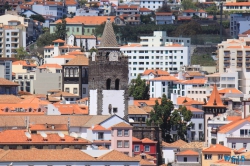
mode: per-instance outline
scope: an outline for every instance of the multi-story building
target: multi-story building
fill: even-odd
[[[197,16],[201,18],[207,18],[207,13],[203,10],[199,10],[187,9],[189,10],[185,10],[182,12],[182,16],[191,16],[189,17]]]
[[[155,11],[163,6],[164,2],[164,0],[159,0],[155,1],[149,0],[140,0],[139,3],[140,3],[140,7],[143,8],[147,8],[153,11]]]
[[[250,2],[226,2],[223,6],[223,11],[244,11],[249,9],[250,7]]]
[[[88,63],[89,65],[88,58],[84,56],[86,55],[78,55],[67,63],[63,65],[63,83],[62,87],[63,91],[71,93],[79,96],[82,98],[87,97],[88,95],[88,74],[89,76],[88,69]]]
[[[141,20],[140,19],[140,14],[122,14],[120,15],[115,17],[115,23],[118,25],[136,25],[140,24]]]
[[[239,91],[240,89],[243,93],[248,94],[250,90],[250,87],[248,86],[250,77],[249,73],[250,71],[250,37],[240,37],[240,39],[239,40],[235,39],[229,39],[226,41],[224,41],[220,44],[218,44],[218,62],[217,60],[218,69],[219,73],[228,73],[226,77],[220,78],[223,79],[219,81],[224,81],[230,82],[230,87],[233,87],[238,83]],[[238,73],[238,77],[237,78],[237,74],[230,75],[231,70],[233,72],[237,72]]]
[[[35,1],[34,1],[26,3],[32,5],[32,10],[36,12],[41,15],[49,15],[53,16],[57,19],[59,19],[63,17],[63,16],[67,14],[67,7],[64,2],[50,1],[39,1],[41,2]]]
[[[154,31],[154,36],[146,36],[140,37],[141,41],[140,43],[130,43],[127,45],[121,47],[122,52],[129,57],[129,74],[130,80],[136,78],[138,74],[142,74],[145,70],[150,69],[159,69],[167,71],[171,73],[177,72],[183,65],[188,65],[190,62],[190,50],[189,45],[191,40],[187,38],[181,38],[167,37],[166,32],[160,31]]]
[[[173,24],[175,19],[175,15],[174,17],[173,13],[156,12],[155,14],[156,18],[155,16],[156,25],[165,24]]]
[[[17,95],[18,91],[18,87],[20,85],[16,83],[9,80],[3,79],[5,78],[0,78],[0,94],[3,95],[7,95],[11,94],[13,95]]]
[[[19,21],[8,21],[10,22],[6,25],[0,24],[0,57],[12,57],[14,58],[16,54],[17,54],[16,49],[22,47],[26,48],[26,31],[25,26],[21,25]]]
[[[90,50],[92,48],[96,48],[97,42],[97,37],[93,35],[70,35],[67,40],[67,44],[77,46],[86,51]]]
[[[9,58],[0,58],[0,78],[4,78],[8,80],[12,80],[12,61],[15,59]]]
[[[115,22],[114,21],[115,16],[74,16],[76,17],[70,18],[66,18],[65,21],[66,19],[67,36],[74,35],[94,35],[96,26],[101,24],[105,22],[106,21],[108,17],[110,18],[111,22]],[[50,33],[54,33],[56,29],[56,24],[61,22],[61,20],[57,20],[56,22],[50,24]]]
[[[238,35],[241,34],[249,29],[250,28],[246,25],[249,25],[250,14],[248,13],[233,13],[235,14],[230,14],[230,33],[231,37],[236,38],[238,38]]]
[[[151,139],[147,138],[141,139],[141,140],[135,137],[133,137],[132,142],[133,140],[132,148],[135,155],[137,155],[143,153],[147,154],[154,157],[157,157],[157,151],[156,149],[157,141],[149,140]]]
[[[139,6],[131,5],[121,5],[117,7],[116,12],[116,16],[117,16],[125,14],[127,15],[131,14],[136,15],[134,14],[139,14],[139,8],[140,8]]]

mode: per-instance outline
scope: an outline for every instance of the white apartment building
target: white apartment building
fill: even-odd
[[[149,0],[140,0],[140,7],[143,8],[147,8],[153,11],[154,11],[162,7],[164,3],[164,0],[155,0],[157,1],[153,0],[155,1]]]
[[[26,48],[26,31],[25,26],[21,25],[20,22],[16,21],[10,21],[9,24],[5,25],[4,25],[0,23],[0,57],[15,57],[16,53],[17,55],[16,49],[22,47]]]
[[[139,8],[140,8],[139,6],[131,5],[121,5],[117,7],[116,11],[116,15],[118,16],[124,14],[139,14]]]
[[[250,2],[228,2],[224,4],[223,7],[223,11],[245,11],[250,9]]]
[[[46,1],[43,3],[39,3],[33,2],[32,9],[34,11],[40,14],[40,15],[44,15],[48,16],[47,15],[53,16],[57,19],[55,20],[62,18],[64,14],[65,16],[67,13],[67,6],[62,2]]]
[[[145,70],[150,69],[159,69],[174,73],[180,70],[181,66],[190,64],[190,47],[186,45],[184,41],[188,44],[190,43],[190,39],[184,38],[170,38],[166,36],[166,32],[160,31],[155,31],[153,36],[148,36],[140,37],[142,42],[138,43],[130,43],[127,45],[120,47],[122,52],[129,57],[129,79],[135,79],[138,74],[142,74]]]
[[[250,38],[249,36],[247,37],[241,37],[238,39],[229,39],[226,41],[224,41],[220,44],[218,44],[218,70],[221,78],[217,84],[221,84],[222,88],[229,87],[235,87],[242,91],[245,94],[249,94],[250,90],[249,82],[250,78]],[[212,80],[208,80],[208,82],[210,81]]]

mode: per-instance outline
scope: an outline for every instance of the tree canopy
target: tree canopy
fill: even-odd
[[[149,86],[146,82],[146,80],[142,80],[140,75],[138,75],[136,79],[131,81],[131,83],[129,87],[129,96],[135,97],[133,98],[136,100],[148,100],[149,98]]]
[[[16,49],[17,55],[16,53],[15,58],[19,59],[20,60],[24,60],[26,56],[27,57],[29,55],[25,49],[23,48],[25,47],[20,47]]]
[[[56,32],[55,30],[56,37],[60,39],[65,40],[66,35],[67,33],[66,24],[66,20],[64,19],[63,18],[61,23],[57,23],[56,28]]]
[[[182,3],[181,3],[184,10],[193,9],[197,8],[196,7],[193,1],[194,0],[182,0]]]
[[[191,36],[195,35],[200,34],[202,33],[202,29],[199,23],[198,24],[195,20],[191,20],[191,21],[185,24],[183,24],[177,27],[176,32],[175,30],[175,35],[178,36]]]
[[[164,4],[161,8],[157,9],[157,12],[171,12],[171,11],[170,7],[166,4]]]
[[[45,18],[41,15],[37,14],[39,15],[31,15],[30,17],[31,19],[39,21],[44,23],[45,22]]]
[[[164,94],[161,99],[161,104],[159,104],[158,100],[156,100],[154,108],[150,113],[150,118],[147,122],[147,125],[156,125],[160,127],[162,131],[162,139],[167,142],[171,142],[174,140],[173,139],[170,133],[173,126],[177,127],[177,135],[179,139],[186,140],[187,131],[188,129],[191,125],[190,121],[192,117],[192,113],[189,109],[188,111],[186,107],[181,107],[177,110],[174,110],[174,106],[171,100],[167,99],[165,94]]]

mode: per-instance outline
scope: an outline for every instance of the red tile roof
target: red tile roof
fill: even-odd
[[[38,66],[33,63],[27,64],[27,61],[23,61],[21,60],[19,61],[15,61],[11,64],[14,65],[20,65],[30,67],[35,67]]]
[[[162,76],[169,76],[170,74],[166,71],[158,69],[152,70],[154,69],[148,69],[144,71],[142,75],[149,75],[151,73],[155,75]]]
[[[226,154],[231,153],[231,149],[222,145],[218,144],[214,144],[216,145],[211,145],[210,147],[203,150],[202,149],[203,154],[204,152],[207,153],[228,153]]]
[[[43,65],[38,67],[38,69],[44,69],[51,68],[62,69],[62,66],[57,64],[43,64]]]
[[[214,84],[213,90],[206,105],[205,106],[221,107],[225,107],[222,101],[218,91],[217,88],[216,84],[215,86]]]
[[[191,150],[184,150],[186,151],[182,151],[175,155],[184,156],[197,156],[200,154],[198,152]]]
[[[159,76],[161,77],[157,77],[150,80],[159,81],[164,81],[162,80],[169,81],[176,81],[179,79],[173,76]]]
[[[67,24],[78,23],[86,25],[99,25],[105,22],[108,18],[109,17],[111,22],[115,22],[114,21],[115,16],[76,16],[72,18],[67,18],[65,19],[67,23]],[[56,24],[61,22],[61,20],[58,20],[54,23]]]
[[[11,81],[4,78],[0,78],[0,86],[19,86],[19,84]]]
[[[57,39],[57,40],[52,41],[55,43],[65,43],[65,41],[61,39]]]

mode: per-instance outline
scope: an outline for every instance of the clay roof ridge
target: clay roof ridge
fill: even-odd
[[[103,33],[100,44],[100,47],[118,47],[118,45],[115,34],[113,29],[112,22],[111,23],[110,18],[108,18],[106,22],[106,23]]]
[[[224,105],[220,97],[220,95],[217,88],[216,84],[214,84],[214,87],[209,99],[206,105],[207,106],[224,106]]]

